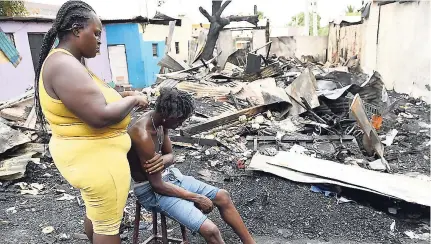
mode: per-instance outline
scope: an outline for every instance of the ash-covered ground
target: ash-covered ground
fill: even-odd
[[[230,192],[233,200],[250,231],[259,243],[420,243],[430,242],[409,238],[404,232],[411,231],[417,234],[430,232],[429,208],[355,190],[342,189],[341,195],[355,201],[346,203],[337,203],[336,197],[330,197],[310,191],[310,185],[296,183],[268,174],[252,172],[237,169],[236,164],[228,149],[220,148],[221,152],[207,155],[205,151],[210,148],[198,150],[175,148],[176,155],[185,155],[185,161],[177,165],[183,173],[201,179],[200,171],[205,169],[212,174],[204,179],[211,183]],[[82,220],[86,210],[79,203],[79,192],[71,187],[61,176],[48,158],[43,163],[46,168],[30,163],[25,178],[12,182],[2,182],[0,189],[0,243],[12,244],[21,243],[90,243],[80,239],[83,235]],[[386,147],[385,155],[395,173],[407,174],[413,172],[430,175],[429,165],[430,153],[429,147],[430,137],[430,107],[422,102],[399,94],[390,95],[400,101],[391,112],[384,116],[383,126],[378,135],[384,135],[395,127],[399,132],[392,146]],[[126,210],[124,231],[122,235],[124,243],[131,243],[132,228],[129,223],[134,219],[135,199],[131,192]],[[226,243],[240,243],[233,231],[222,221],[216,209],[209,217],[219,226]],[[18,182],[39,183],[45,187],[37,196],[21,195],[18,187],[13,184]],[[141,240],[149,236],[151,223],[142,221]],[[72,200],[58,201],[64,192],[77,197]],[[178,224],[169,222],[169,227],[174,235],[179,233]],[[192,243],[205,243],[198,235],[193,236],[188,232]],[[43,234],[42,229],[51,225],[55,230],[48,234]]]

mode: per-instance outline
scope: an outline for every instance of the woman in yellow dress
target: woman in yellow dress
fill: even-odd
[[[56,166],[64,178],[73,186],[80,189],[86,208],[86,215],[84,225],[87,236],[95,244],[117,244],[121,242],[119,235],[119,229],[130,186],[130,171],[127,159],[127,154],[131,146],[131,141],[126,131],[130,118],[130,113],[134,107],[149,105],[145,97],[129,93],[120,94],[103,82],[84,66],[80,62],[81,58],[93,58],[99,52],[102,27],[101,22],[91,7],[84,2],[75,0],[64,3],[59,10],[53,25],[44,38],[39,60],[39,65],[36,72],[35,93],[38,119],[43,124],[46,118],[52,131],[52,135],[49,145],[50,151]],[[58,36],[59,42],[57,48],[50,50]]]

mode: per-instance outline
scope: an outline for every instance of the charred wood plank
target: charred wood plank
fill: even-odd
[[[181,135],[194,135],[202,132],[207,131],[213,128],[234,122],[238,120],[240,116],[245,115],[248,117],[250,117],[269,110],[279,110],[289,105],[289,103],[285,102],[274,102],[276,103],[267,104],[253,107],[242,110],[234,113],[219,117],[215,117],[206,122],[196,125],[188,127],[184,129],[180,130]]]

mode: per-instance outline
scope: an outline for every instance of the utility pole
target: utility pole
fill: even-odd
[[[309,14],[310,0],[304,0],[305,4],[304,19],[304,34],[305,36],[309,36]]]
[[[312,4],[313,18],[313,36],[317,36],[318,34],[318,28],[317,24],[318,20],[317,15],[317,0],[313,0]]]

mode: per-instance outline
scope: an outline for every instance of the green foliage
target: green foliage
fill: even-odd
[[[355,9],[352,5],[348,5],[346,11],[346,16],[360,16],[361,14],[360,12]]]
[[[318,35],[321,36],[328,36],[329,34],[329,25],[327,26],[325,26],[318,29]]]
[[[305,15],[303,11],[295,16],[292,17],[290,22],[289,22],[288,26],[305,26]],[[319,35],[323,36],[328,35],[329,29],[326,25],[326,27],[322,27],[320,26],[321,16],[319,15],[317,15],[317,23],[318,35],[321,36]],[[309,34],[311,35],[315,34],[313,32],[313,14],[311,11],[309,14]]]
[[[5,16],[9,17],[16,16],[23,16],[27,15],[27,11],[24,5],[24,2],[22,1],[17,1],[13,0],[15,1],[0,1],[0,16]]]
[[[349,5],[347,7],[346,13],[352,13],[356,12],[355,8],[353,7],[355,6]]]
[[[257,13],[259,21],[260,20],[265,18],[263,11],[262,13],[262,11],[258,11]]]

